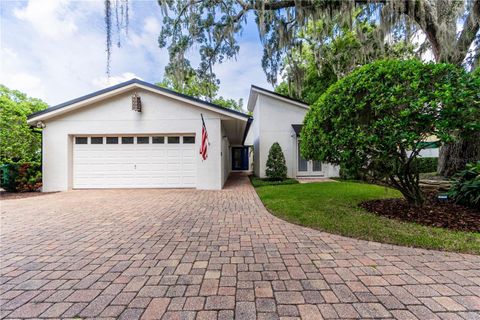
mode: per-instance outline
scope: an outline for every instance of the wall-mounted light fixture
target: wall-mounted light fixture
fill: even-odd
[[[136,91],[132,97],[132,110],[137,112],[141,112],[142,110],[141,104],[141,100],[140,96],[138,96]]]
[[[44,122],[40,121],[39,120],[36,124],[36,127],[42,129],[44,129],[46,126]]]

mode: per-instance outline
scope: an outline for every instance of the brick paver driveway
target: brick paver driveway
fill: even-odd
[[[480,315],[480,257],[405,248],[350,239],[292,225],[269,215],[244,176],[230,179],[227,189],[220,191],[172,190],[131,190],[75,191],[25,199],[3,201],[1,220],[1,272],[0,291],[1,315],[6,318],[59,317],[146,319],[255,319],[300,318],[309,319],[335,318],[462,319],[478,319]]]

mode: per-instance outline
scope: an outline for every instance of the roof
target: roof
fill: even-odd
[[[308,105],[307,103],[301,100],[297,99],[281,94],[277,93],[278,92],[273,91],[263,88],[259,87],[255,85],[251,85],[251,87],[258,90],[263,91],[270,94],[286,99],[297,102],[303,104]]]
[[[303,108],[308,109],[309,105],[306,103],[300,100],[283,95],[270,90],[265,89],[254,85],[252,85],[251,88],[249,99],[247,106],[247,107],[249,111],[253,111],[258,93],[264,94],[271,97],[275,99],[283,100],[284,101]]]
[[[77,98],[55,106],[50,107],[44,110],[31,114],[27,118],[27,120],[31,120],[40,116],[46,115],[65,108],[111,92],[122,88],[134,85],[145,87],[153,91],[188,100],[196,104],[200,104],[217,110],[223,113],[227,113],[244,118],[247,120],[251,117],[244,113],[234,110],[228,109],[210,102],[209,102],[183,94],[174,91],[169,89],[163,88],[153,84],[135,78],[125,82],[112,86],[106,88]]]
[[[302,129],[303,127],[303,125],[301,124],[293,124],[291,125],[297,137],[299,137]]]

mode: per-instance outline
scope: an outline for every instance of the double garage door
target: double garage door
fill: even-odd
[[[195,136],[187,135],[109,136],[97,135],[93,136],[74,136],[73,147],[73,188],[192,188],[196,186],[196,175]]]

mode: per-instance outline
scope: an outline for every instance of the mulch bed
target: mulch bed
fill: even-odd
[[[366,201],[359,204],[360,206],[368,211],[378,215],[399,220],[418,223],[423,225],[444,228],[459,231],[480,232],[480,211],[450,202],[442,202],[438,201],[436,193],[428,194],[425,206],[421,208],[412,207],[403,199],[387,199]]]
[[[13,192],[0,191],[0,200],[7,200],[18,199],[34,197],[46,195],[51,194],[56,192],[23,192],[19,193]]]

